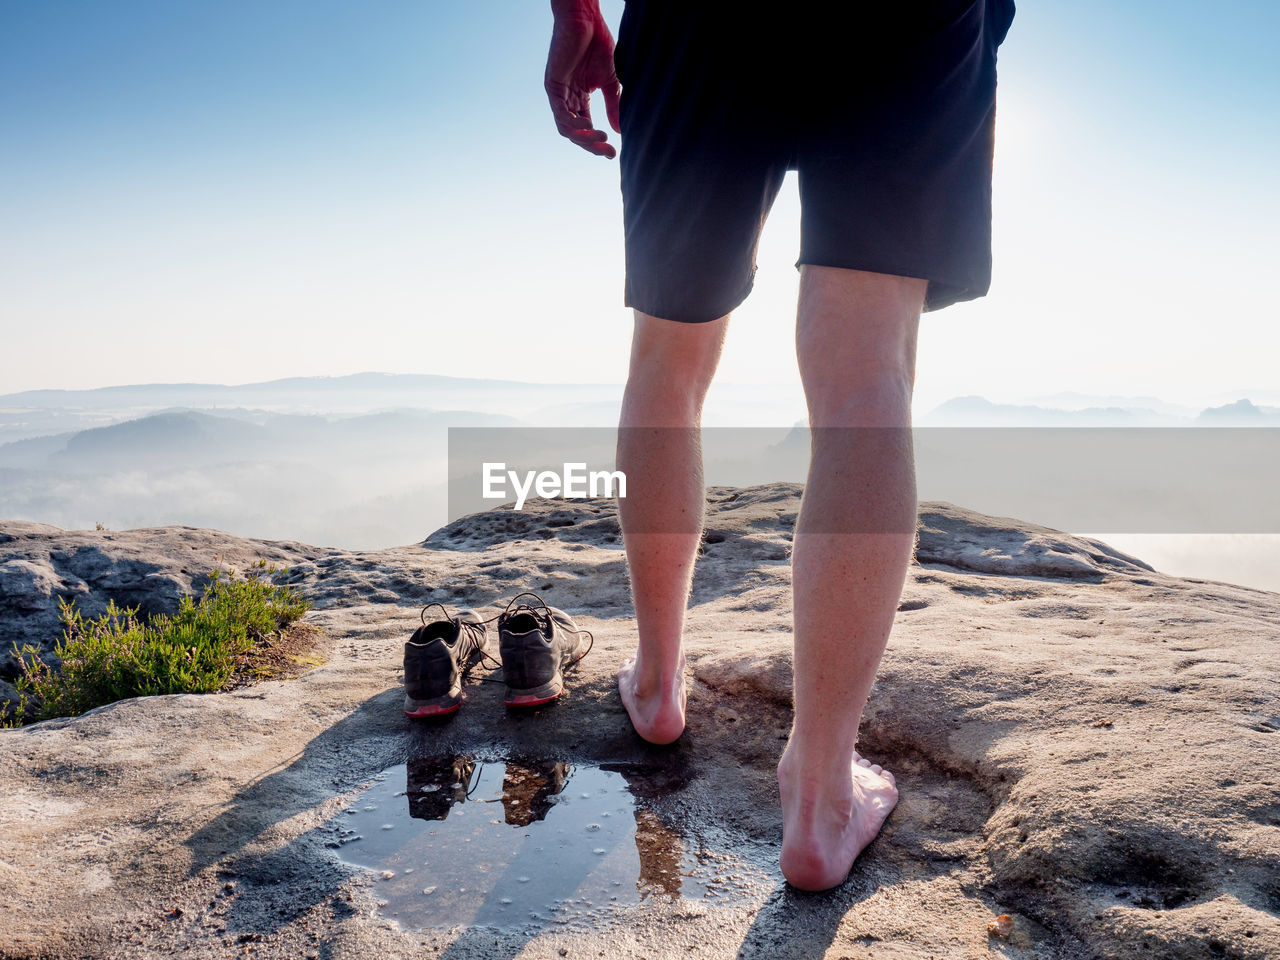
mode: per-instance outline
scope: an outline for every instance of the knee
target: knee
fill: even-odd
[[[909,423],[911,396],[914,384],[917,327],[926,283],[922,280],[850,270],[806,267],[802,277],[797,332],[797,353],[813,426],[899,426]]]
[[[873,372],[863,371],[843,382],[826,379],[816,384],[806,383],[806,396],[811,426],[816,427],[902,427],[910,426],[911,406],[914,379],[913,370],[891,365]]]

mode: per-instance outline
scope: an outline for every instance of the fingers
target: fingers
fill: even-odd
[[[614,147],[607,143],[607,133],[592,126],[588,99],[584,97],[570,97],[567,85],[549,82],[546,86],[553,116],[558,132],[567,139],[591,153],[611,159],[617,155]]]
[[[612,159],[616,154],[614,147],[607,142],[607,132],[592,128],[559,128],[562,136],[591,153]]]
[[[614,147],[607,142],[607,132],[589,127],[583,127],[571,125],[561,126],[558,122],[557,126],[561,134],[575,144],[592,153],[612,159],[616,154]],[[580,118],[575,120],[576,123],[590,123],[589,118]]]
[[[587,146],[593,143],[607,140],[607,136],[606,132],[596,129],[587,128],[573,131],[566,135],[568,138],[580,146]]]
[[[607,135],[604,131],[596,130],[581,130],[568,137],[573,143],[594,154],[611,158],[615,157],[615,150],[607,141]]]
[[[621,86],[615,75],[611,80],[602,87],[602,93],[604,97],[608,122],[615,132],[621,134],[620,119],[620,100]]]
[[[568,138],[572,142],[594,154],[611,158],[616,154],[612,145],[607,142],[607,135],[604,131],[596,130],[583,130]]]
[[[609,159],[613,159],[616,155],[616,151],[614,147],[606,142],[602,141],[597,143],[583,144],[578,144],[591,153]],[[604,136],[603,131],[600,136]]]

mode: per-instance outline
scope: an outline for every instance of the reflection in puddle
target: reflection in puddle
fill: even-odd
[[[467,924],[512,928],[542,927],[656,897],[714,901],[743,896],[747,888],[774,882],[765,871],[729,853],[697,848],[662,820],[645,799],[670,790],[660,772],[628,765],[582,766],[554,760],[485,760],[462,755],[414,761],[385,770],[335,822],[339,833],[332,843],[345,861],[375,871],[375,892],[386,914],[409,927],[448,927]]]

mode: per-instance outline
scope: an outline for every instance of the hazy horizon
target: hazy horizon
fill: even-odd
[[[13,407],[13,395],[0,396],[0,518],[32,520],[80,530],[101,523],[112,530],[175,524],[212,527],[247,536],[365,549],[419,542],[447,521],[447,430],[459,426],[548,426],[611,427],[616,424],[621,385],[505,383],[367,374],[356,378],[294,378],[244,386],[139,384],[119,389],[28,394],[26,407]],[[1243,417],[1231,406],[1210,415],[1154,397],[1122,398],[1065,394],[1060,407],[996,404],[975,396],[954,398],[916,418],[924,426],[1175,426],[1248,424],[1280,427],[1280,406],[1260,405]],[[1093,535],[1170,573],[1228,580],[1280,592],[1280,537],[1272,535],[1109,534],[1070,530]],[[771,405],[754,385],[721,384],[720,397],[727,416],[710,411],[707,426],[790,427],[803,421],[803,409]],[[710,463],[708,482],[736,484],[803,479],[803,464],[769,458]],[[993,509],[968,497],[943,496],[969,508]],[[1039,523],[1047,518],[998,509],[994,512]],[[441,397],[462,401],[451,409],[439,409]],[[1139,405],[1127,410],[1114,404],[1127,399]]]
[[[43,387],[0,393],[0,430],[4,428],[5,403],[53,400],[62,395],[81,397],[95,395],[105,402],[137,390],[156,396],[164,389],[207,402],[214,396],[195,392],[208,390],[229,395],[250,392],[255,388],[336,391],[322,394],[327,401],[343,389],[359,400],[353,409],[369,411],[368,397],[381,393],[388,398],[387,409],[408,405],[439,410],[442,399],[448,409],[448,393],[403,394],[406,389],[422,387],[443,392],[448,387],[463,391],[457,399],[479,401],[487,408],[510,402],[510,390],[541,389],[552,395],[620,396],[624,382],[505,378],[479,378],[437,373],[401,373],[368,370],[345,374],[298,375],[237,382],[207,381],[123,382],[95,386]],[[914,407],[917,417],[959,400],[975,399],[998,405],[1015,405],[1069,411],[1085,408],[1123,407],[1190,416],[1207,409],[1248,401],[1262,408],[1280,407],[1280,387],[1243,386],[1218,390],[1188,388],[1174,397],[1134,393],[1091,393],[1075,390],[1018,392],[1009,390],[990,389],[940,397],[916,394]],[[735,411],[749,397],[752,410],[787,410],[784,420],[804,419],[803,395],[798,382],[790,385],[734,382],[722,376],[714,380],[705,408],[711,420],[724,413],[726,395],[731,395]],[[172,396],[163,402],[169,406],[181,401]],[[344,408],[340,407],[316,407],[334,413]]]

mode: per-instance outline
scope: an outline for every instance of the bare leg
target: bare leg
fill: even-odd
[[[781,867],[789,882],[802,889],[823,890],[842,883],[859,853],[873,840],[898,799],[893,776],[855,753],[858,726],[892,623],[912,552],[917,504],[909,428],[917,327],[925,289],[924,280],[806,265],[802,274],[796,343],[813,432],[811,461],[793,549],[795,721],[778,770],[784,825]]]
[[[679,737],[685,724],[685,688],[682,634],[705,503],[699,431],[702,404],[718,361],[729,317],[707,323],[687,324],[655,318],[637,311],[629,375],[622,408],[617,465],[627,476],[627,495],[619,505],[639,634],[638,654],[619,671],[619,691],[638,735],[651,742],[664,745]]]

